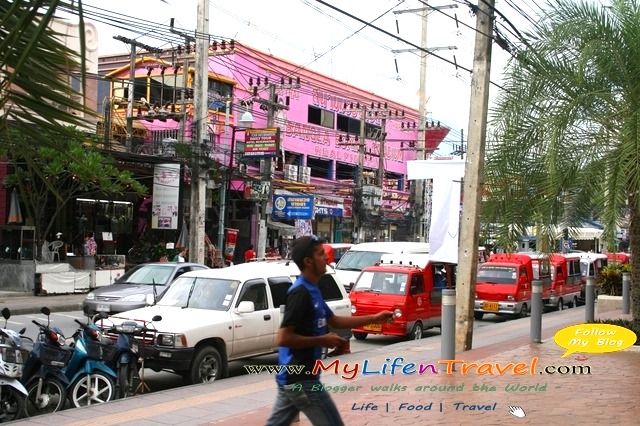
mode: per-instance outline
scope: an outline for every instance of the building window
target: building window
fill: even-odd
[[[336,128],[338,131],[359,135],[360,131],[361,120],[338,114],[337,119],[337,124]],[[368,123],[365,123],[365,134],[366,139],[371,139],[378,140],[381,136],[381,128],[380,126]]]
[[[312,106],[308,106],[308,123],[314,124],[333,129],[334,127],[334,113],[329,111],[325,110]]]

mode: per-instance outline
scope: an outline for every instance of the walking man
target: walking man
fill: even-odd
[[[292,244],[291,258],[302,272],[296,281],[288,290],[284,315],[277,338],[279,349],[279,365],[291,365],[304,366],[304,370],[296,374],[283,369],[276,375],[277,389],[277,398],[267,425],[272,426],[281,425],[288,426],[301,410],[314,425],[341,426],[343,422],[336,406],[328,392],[322,389],[319,379],[319,373],[313,374],[315,364],[320,358],[324,347],[333,348],[342,346],[346,341],[334,333],[328,333],[327,324],[336,329],[349,329],[369,324],[391,322],[394,314],[389,311],[382,311],[375,315],[353,317],[335,315],[326,304],[318,288],[318,283],[322,275],[326,273],[327,257],[320,240],[307,236],[296,239]]]

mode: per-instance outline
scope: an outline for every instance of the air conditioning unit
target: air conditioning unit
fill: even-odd
[[[285,180],[296,181],[298,180],[298,166],[296,165],[285,165],[284,168],[284,176]]]
[[[306,184],[310,184],[311,172],[311,168],[306,166],[302,167],[301,166],[300,175],[300,181]]]

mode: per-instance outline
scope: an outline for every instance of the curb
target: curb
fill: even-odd
[[[82,311],[82,303],[69,303],[67,304],[48,306],[51,309],[52,313],[60,312],[75,311]],[[47,304],[43,304],[42,306],[37,306],[21,307],[10,308],[12,315],[18,315],[39,314],[42,307],[43,306],[47,306]]]

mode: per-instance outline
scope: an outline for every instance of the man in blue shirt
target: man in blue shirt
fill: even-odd
[[[375,323],[384,323],[393,319],[393,312],[383,311],[375,315],[353,317],[335,315],[326,304],[318,288],[318,281],[326,273],[327,257],[321,241],[314,237],[305,236],[297,239],[292,243],[291,258],[302,272],[294,284],[288,289],[284,315],[277,339],[279,350],[279,365],[304,366],[301,371],[291,372],[284,369],[276,375],[278,390],[276,402],[267,424],[269,426],[284,425],[289,426],[292,420],[302,411],[314,425],[327,425],[336,426],[343,425],[338,409],[328,393],[323,388],[319,380],[319,374],[312,374],[314,364],[321,358],[323,347],[333,348],[342,346],[346,341],[334,333],[328,333],[328,325],[336,329],[349,329]]]

